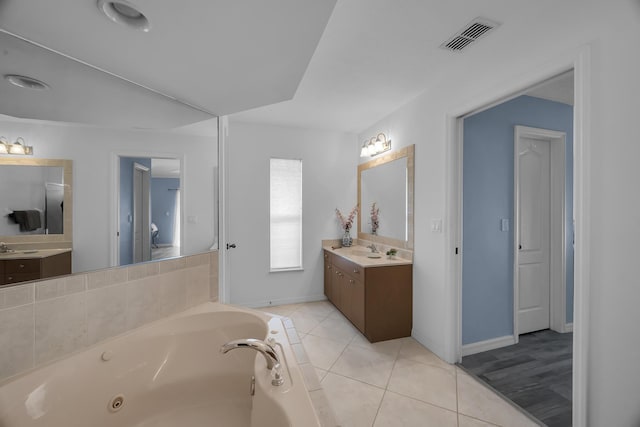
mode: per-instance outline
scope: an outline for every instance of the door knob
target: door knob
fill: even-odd
[[[229,249],[236,248],[236,244],[234,243],[227,243],[226,246],[227,251]]]

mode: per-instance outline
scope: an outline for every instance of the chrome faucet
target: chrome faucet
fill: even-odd
[[[267,363],[267,369],[271,370],[274,375],[272,381],[272,385],[279,386],[285,382],[280,372],[281,364],[280,366],[279,358],[273,346],[263,341],[256,339],[249,338],[247,339],[240,339],[228,342],[220,347],[220,352],[224,354],[232,350],[240,348],[249,348],[259,352],[263,355]]]
[[[371,249],[372,253],[377,253],[379,252],[375,245],[373,243],[370,245],[366,247],[370,249]]]
[[[10,250],[7,245],[3,242],[0,242],[0,253],[6,253],[10,251]]]

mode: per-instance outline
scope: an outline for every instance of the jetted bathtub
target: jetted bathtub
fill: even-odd
[[[36,426],[59,427],[116,427],[285,426],[320,426],[280,319],[216,303],[206,303],[175,316],[154,323],[96,345],[74,355],[26,373],[0,385],[0,427],[25,427]],[[266,367],[266,359],[250,348],[241,348],[222,354],[219,348],[227,341],[244,338],[268,339],[274,337],[285,381],[281,387],[271,385],[272,374]]]

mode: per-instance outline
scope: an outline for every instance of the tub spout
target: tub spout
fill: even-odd
[[[278,356],[273,346],[261,340],[248,338],[250,339],[240,339],[228,342],[220,347],[220,352],[224,354],[234,349],[241,348],[250,348],[262,354],[267,362],[267,368],[272,372],[272,385],[276,386],[280,386],[284,384],[284,379],[281,373],[281,367]]]
[[[238,348],[250,348],[257,351],[263,355],[267,363],[267,367],[269,370],[273,369],[276,365],[279,365],[279,359],[274,348],[270,345],[261,340],[249,338],[251,339],[240,339],[229,342],[221,346],[220,350],[223,354]]]

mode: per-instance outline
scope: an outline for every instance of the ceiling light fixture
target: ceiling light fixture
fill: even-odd
[[[23,88],[39,90],[44,90],[50,88],[47,84],[41,81],[31,77],[21,75],[13,74],[8,74],[3,77],[12,84],[18,87]]]
[[[100,11],[112,21],[140,31],[148,32],[150,29],[150,23],[147,17],[133,4],[125,0],[98,0],[97,5]]]
[[[387,138],[384,133],[380,133],[375,137],[373,137],[367,141],[364,142],[361,150],[360,157],[374,156],[390,150],[391,148],[391,140]]]
[[[24,140],[22,137],[18,137],[14,143],[9,143],[7,139],[3,135],[0,139],[0,154],[30,155],[33,155],[33,147],[26,145]]]

